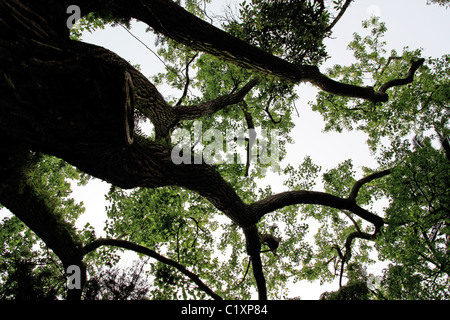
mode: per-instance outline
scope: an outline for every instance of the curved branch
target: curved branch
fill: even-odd
[[[251,257],[250,256],[247,264],[246,270],[243,277],[239,283],[232,288],[232,290],[239,288],[244,282],[250,268],[251,261]]]
[[[261,218],[266,214],[290,205],[301,204],[313,204],[322,205],[338,209],[348,210],[363,219],[374,224],[377,227],[381,227],[384,223],[382,218],[358,206],[353,200],[341,198],[324,192],[308,191],[301,190],[299,191],[288,191],[273,195],[249,205],[250,210],[254,212],[257,217]]]
[[[113,246],[122,248],[134,251],[138,253],[144,254],[157,260],[163,263],[174,267],[182,273],[188,277],[202,290],[216,300],[222,300],[222,298],[211,290],[210,288],[203,283],[197,275],[188,270],[183,266],[177,262],[160,255],[154,251],[145,247],[138,245],[128,241],[123,240],[109,239],[98,239],[85,246],[82,250],[84,256],[85,255],[92,251],[93,251],[102,246]]]
[[[337,23],[342,17],[349,6],[353,0],[347,0],[342,7],[340,11],[333,21],[332,22],[328,27],[326,30],[327,31],[331,31],[331,30]]]
[[[191,81],[189,75],[189,67],[190,65],[195,59],[198,55],[198,53],[197,53],[186,63],[185,78],[185,84],[184,89],[182,95],[178,101],[176,105],[178,106],[181,105],[181,104],[186,97],[189,89],[190,81]]]
[[[341,260],[341,266],[339,282],[339,287],[342,287],[342,280],[344,268],[345,264],[351,259],[352,253],[351,255],[352,244],[353,240],[357,238],[374,241],[378,233],[379,229],[375,230],[374,234],[370,234],[363,232],[360,231],[358,226],[357,228],[358,230],[349,234],[347,237],[344,247],[345,247],[345,251],[344,255],[339,247],[340,246],[334,245],[332,248],[336,249]]]
[[[173,111],[179,121],[194,120],[203,117],[211,115],[217,112],[230,105],[236,104],[242,101],[245,96],[255,86],[259,83],[259,79],[254,78],[239,90],[237,92],[221,96],[215,99],[195,105],[187,106],[174,106]]]
[[[397,79],[391,80],[385,83],[379,88],[379,92],[385,93],[388,89],[395,86],[399,86],[408,84],[413,82],[414,78],[414,75],[418,68],[425,62],[425,58],[421,58],[416,60],[412,63],[412,64],[406,77],[404,78]]]
[[[387,169],[379,172],[376,172],[357,181],[354,185],[352,189],[348,198],[351,200],[355,201],[359,191],[363,185],[372,181],[383,177],[389,175],[392,171],[391,169]]]

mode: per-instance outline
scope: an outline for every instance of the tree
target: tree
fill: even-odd
[[[374,152],[379,152],[379,162],[387,176],[385,180],[379,180],[380,188],[376,187],[371,190],[372,196],[384,196],[389,200],[384,219],[387,226],[376,241],[382,258],[393,262],[386,271],[383,282],[385,286],[384,298],[405,299],[437,299],[448,298],[448,230],[444,227],[448,224],[449,204],[449,178],[450,174],[448,146],[449,93],[448,71],[449,55],[434,59],[430,58],[416,75],[414,82],[405,87],[394,88],[396,99],[382,105],[332,96],[320,92],[317,103],[312,107],[322,113],[327,122],[327,130],[357,129],[365,132],[369,135],[368,143]],[[411,51],[406,47],[401,55],[393,50],[387,58],[382,39],[387,28],[378,19],[374,18],[364,22],[364,27],[372,30],[367,37],[356,36],[349,46],[358,62],[348,67],[336,66],[329,73],[338,78],[351,79],[360,84],[368,75],[375,84],[384,82],[384,78],[403,71],[421,54],[419,50]],[[411,280],[407,285],[404,281],[406,273]]]
[[[372,20],[374,39],[356,37],[352,46],[360,62],[349,67],[336,66],[327,76],[317,67],[326,56],[322,42],[352,2],[337,1],[334,8],[327,8],[324,1],[254,1],[242,4],[239,17],[226,19],[221,29],[201,18],[207,18],[200,1],[186,1],[185,9],[177,3],[166,0],[102,1],[73,1],[70,8],[82,10],[84,26],[89,29],[110,22],[127,26],[133,18],[145,22],[159,37],[162,58],[167,60],[167,72],[156,76],[154,83],[165,81],[183,92],[178,99],[166,101],[153,83],[121,57],[103,48],[71,39],[67,26],[69,5],[66,1],[37,1],[1,0],[0,4],[1,74],[0,78],[1,168],[0,202],[29,227],[61,261],[64,270],[73,265],[81,270],[81,287],[68,290],[67,299],[79,299],[86,283],[89,264],[106,263],[115,258],[97,250],[106,246],[132,250],[160,261],[151,268],[158,287],[155,297],[248,298],[255,287],[261,300],[273,297],[293,273],[297,279],[328,279],[335,276],[331,267],[332,261],[341,280],[351,261],[365,263],[369,261],[366,241],[375,241],[386,258],[413,269],[418,267],[389,245],[390,236],[412,247],[418,236],[439,222],[439,234],[434,242],[425,238],[414,258],[423,257],[419,274],[426,280],[433,276],[434,293],[447,297],[448,265],[446,232],[448,220],[448,158],[424,140],[424,156],[406,149],[387,148],[380,158],[380,168],[364,170],[368,175],[356,180],[351,160],[324,174],[324,191],[312,191],[320,169],[307,157],[299,168],[275,166],[275,162],[255,161],[277,151],[281,157],[290,138],[295,84],[308,81],[322,90],[315,108],[323,114],[331,129],[362,123],[360,127],[371,135],[370,145],[376,150],[377,142],[395,131],[379,131],[390,125],[405,136],[411,130],[411,113],[422,111],[421,131],[433,127],[448,151],[448,70],[445,58],[427,61],[434,67],[426,67],[418,51],[385,58],[377,39],[386,29]],[[80,232],[72,226],[80,208],[67,198],[67,178],[86,180],[86,174],[111,183],[108,232],[108,239],[98,239],[88,227]],[[245,161],[213,165],[208,160],[222,158],[221,150],[212,148],[210,155],[199,162],[195,150],[201,139],[211,139],[211,128],[229,132],[242,142],[245,150]],[[259,190],[254,179],[262,177],[271,166],[277,171],[286,173],[289,191],[275,194],[269,189]],[[195,145],[181,144],[181,149],[194,154],[177,163],[173,159],[176,129],[194,133]],[[379,194],[392,198],[392,210],[382,217],[367,208]],[[257,148],[254,141],[268,141],[255,128],[279,130],[277,149]],[[306,218],[316,218],[322,225],[316,237],[316,248],[303,241],[307,230]],[[394,288],[398,274],[394,266],[386,277],[388,297],[397,298]],[[422,168],[429,152],[437,173],[429,177]],[[146,136],[138,127],[146,118],[154,125],[154,135]],[[406,181],[419,189],[407,189],[422,197],[404,197]],[[365,73],[370,73],[375,81],[369,87],[362,81]],[[408,94],[411,86],[420,92],[412,102]],[[397,217],[411,208],[415,214],[414,218]],[[419,109],[400,107],[406,102],[419,104]],[[216,256],[217,248],[230,259],[224,261]],[[192,87],[199,91],[198,95],[189,94]],[[223,214],[228,222],[216,221]],[[213,242],[220,231],[220,243]],[[391,109],[401,116],[393,118]]]

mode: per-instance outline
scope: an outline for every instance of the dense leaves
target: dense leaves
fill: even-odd
[[[368,196],[386,197],[389,203],[385,210],[387,225],[383,233],[376,241],[381,259],[392,262],[385,271],[382,290],[385,298],[394,299],[437,299],[448,298],[449,265],[448,254],[448,231],[450,179],[450,162],[445,150],[446,140],[449,135],[449,56],[438,58],[429,58],[416,75],[414,82],[407,86],[393,88],[391,95],[396,96],[387,103],[377,104],[320,93],[313,108],[323,114],[327,122],[326,130],[360,130],[368,133],[370,147],[379,154],[379,162],[382,168],[393,168],[391,174],[372,189]],[[357,62],[347,67],[336,65],[329,71],[332,76],[352,81],[357,85],[367,84],[379,86],[393,77],[400,78],[407,74],[411,61],[420,57],[420,51],[405,49],[401,55],[392,50],[388,57],[382,37],[386,30],[385,25],[374,17],[362,25],[371,31],[366,37],[354,34],[354,40],[348,47],[353,51]],[[345,177],[343,183],[336,186],[330,192],[345,186]],[[334,181],[329,173],[324,180]]]
[[[238,37],[261,48],[266,51],[285,59],[296,64],[318,64],[326,57],[326,53],[324,45],[322,41],[328,33],[328,24],[329,14],[325,9],[323,1],[306,1],[302,0],[284,1],[269,1],[254,0],[241,3],[239,21],[232,21],[225,28]]]
[[[0,278],[0,299],[5,300],[15,299],[22,300],[54,300],[65,295],[65,283],[66,279],[64,273],[55,256],[45,249],[45,248],[33,232],[28,229],[22,222],[15,217],[4,218],[0,225],[1,254],[0,261],[0,267],[1,271]]]

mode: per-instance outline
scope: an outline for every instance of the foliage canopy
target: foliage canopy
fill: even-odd
[[[390,100],[382,102],[327,90],[319,92],[311,108],[323,116],[327,131],[355,130],[367,133],[369,146],[377,158],[378,167],[357,170],[350,158],[325,171],[308,156],[297,167],[281,161],[275,166],[256,161],[263,151],[255,148],[254,158],[249,156],[251,136],[239,144],[243,163],[216,164],[214,168],[244,203],[258,212],[257,231],[259,247],[256,256],[249,241],[253,226],[244,226],[226,216],[228,209],[194,189],[177,183],[153,189],[145,186],[126,189],[112,183],[106,198],[108,202],[105,232],[110,242],[103,242],[89,224],[78,231],[73,225],[85,209],[71,197],[71,183],[87,184],[91,176],[60,158],[33,150],[24,152],[2,143],[5,156],[1,163],[0,201],[5,207],[26,197],[51,209],[51,221],[60,228],[54,231],[70,238],[82,251],[88,277],[82,297],[86,299],[205,299],[211,296],[226,299],[249,299],[265,288],[270,299],[287,299],[287,284],[304,280],[326,282],[340,278],[339,290],[322,294],[321,299],[448,299],[450,263],[450,147],[449,142],[450,56],[424,58],[420,49],[387,52],[383,36],[388,30],[383,22],[374,17],[362,23],[367,35],[356,34],[348,47],[356,61],[348,66],[335,65],[325,74],[330,79],[355,86],[390,89]],[[285,158],[295,125],[296,84],[271,74],[263,74],[184,44],[150,26],[150,30],[158,33],[158,56],[165,64],[165,71],[152,77],[151,82],[157,86],[169,85],[177,94],[164,98],[175,111],[180,110],[178,121],[161,135],[156,129],[148,135],[141,128],[146,120],[156,120],[153,113],[137,102],[135,113],[135,139],[173,147],[176,129],[190,131],[194,142],[212,128],[235,135],[254,129],[262,141],[261,130],[277,130],[280,161]],[[221,18],[221,28],[237,38],[297,66],[320,65],[328,56],[323,40],[332,33],[331,24],[352,2],[337,1],[326,6],[324,1],[252,1],[240,2],[238,11]],[[1,299],[66,299],[65,266],[41,239],[16,216],[1,221],[0,295]],[[83,32],[101,28],[110,23],[131,27],[130,20],[109,8],[86,14],[71,34],[73,41],[81,41]],[[142,261],[123,273],[113,266],[118,262],[120,249],[136,249]],[[379,259],[388,263],[380,281],[373,285],[366,269],[374,262],[374,251]],[[210,1],[191,0],[179,4],[202,19],[211,19],[204,9]],[[258,182],[268,176],[282,176],[288,192],[280,196],[269,185],[262,187]],[[203,103],[225,96],[232,101],[211,111]],[[193,106],[207,111],[195,118],[185,106]],[[200,143],[189,147],[196,151],[206,147]],[[194,133],[197,120],[201,120],[200,132]],[[160,261],[150,264],[145,254]],[[380,214],[380,199],[386,202]],[[144,100],[139,91],[135,98]],[[432,1],[444,5],[448,1]]]

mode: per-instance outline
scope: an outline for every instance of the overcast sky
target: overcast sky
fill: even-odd
[[[385,38],[388,52],[393,48],[400,52],[405,45],[411,49],[423,48],[424,57],[436,57],[450,53],[449,31],[450,27],[450,11],[436,5],[426,5],[427,0],[356,0],[347,11],[345,15],[335,27],[332,39],[326,39],[328,53],[331,57],[321,69],[323,71],[334,64],[347,64],[352,62],[352,55],[346,48],[353,36],[354,32],[362,33],[361,21],[368,18],[372,14],[378,15],[388,28]],[[365,135],[353,133],[322,133],[324,126],[320,115],[312,112],[307,104],[308,100],[313,99],[316,91],[308,85],[303,84],[298,86],[299,100],[296,105],[301,117],[295,119],[296,127],[292,133],[296,143],[288,148],[287,160],[296,167],[306,155],[310,155],[313,161],[325,169],[335,167],[339,162],[351,158],[356,167],[376,165],[365,144]],[[152,53],[122,28],[118,27],[99,31],[94,34],[85,34],[82,40],[105,47],[115,52],[133,64],[139,64],[143,74],[149,77],[163,70],[163,65]],[[88,222],[95,226],[101,236],[106,216],[104,195],[108,190],[108,185],[95,179],[86,186],[81,188],[74,186],[74,195],[77,200],[83,201],[86,207],[86,212],[79,220],[78,227]],[[303,283],[289,296],[300,296],[304,299],[317,299],[324,290],[337,290],[336,282],[330,286],[320,287],[316,284]],[[137,22],[130,31],[148,46],[154,49],[154,36],[145,32],[146,25]],[[213,0],[216,9],[224,7],[229,1],[222,0]],[[274,186],[274,191],[285,191],[280,183],[281,179]],[[165,88],[160,88],[163,95],[170,91]],[[3,215],[8,214],[3,210]]]

